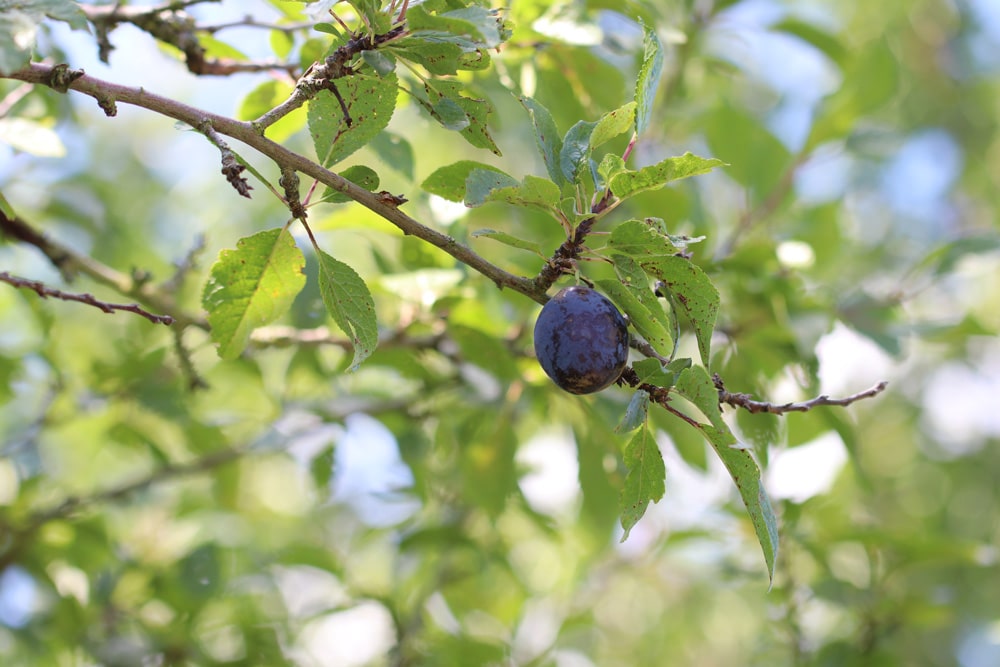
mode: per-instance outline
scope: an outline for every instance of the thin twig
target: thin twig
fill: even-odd
[[[715,373],[713,381],[719,393],[720,403],[747,410],[751,413],[766,413],[779,415],[791,412],[806,412],[820,406],[829,406],[846,407],[858,401],[874,397],[882,393],[888,387],[888,381],[883,381],[868,389],[842,398],[831,398],[825,394],[806,401],[775,404],[770,402],[755,400],[748,394],[730,392],[726,390],[720,377]]]
[[[282,70],[294,77],[301,67],[296,63],[273,61],[242,61],[229,58],[206,58],[206,50],[198,39],[198,32],[211,32],[197,25],[194,17],[184,11],[186,7],[214,0],[197,0],[193,2],[176,2],[154,7],[137,7],[116,5],[80,5],[81,9],[94,27],[97,37],[100,59],[106,63],[113,48],[109,36],[110,32],[123,23],[134,25],[157,40],[175,47],[183,53],[186,66],[192,74],[225,76],[238,73]]]
[[[210,385],[198,372],[193,363],[190,350],[184,343],[183,338],[184,329],[176,328],[172,331],[174,338],[174,348],[182,371],[187,380],[188,387],[192,392],[204,389],[208,389]]]
[[[77,273],[81,273],[125,296],[136,299],[152,310],[171,313],[174,320],[182,328],[191,325],[208,330],[208,325],[204,318],[185,313],[180,310],[171,292],[161,288],[146,280],[138,280],[49,238],[18,217],[9,217],[0,209],[0,237],[6,237],[32,245],[39,249],[68,281]]]
[[[280,24],[263,22],[259,21],[248,15],[241,20],[213,25],[198,26],[198,30],[210,34],[214,34],[223,30],[234,28],[251,28],[268,30],[286,33],[292,33],[313,28],[315,24],[307,22],[288,24]]]
[[[175,271],[171,277],[162,283],[162,289],[169,293],[176,293],[180,291],[187,278],[192,272],[198,268],[198,264],[199,256],[205,248],[206,239],[204,234],[200,233],[196,236],[192,246],[185,255],[183,259],[174,263]]]
[[[88,293],[70,293],[46,286],[43,282],[13,276],[6,272],[0,272],[0,282],[4,282],[18,288],[29,289],[35,292],[42,298],[54,298],[66,301],[73,301],[93,306],[106,313],[112,314],[116,311],[132,312],[141,316],[156,324],[170,325],[174,323],[174,318],[168,315],[156,315],[142,308],[137,304],[120,304],[104,302]]]

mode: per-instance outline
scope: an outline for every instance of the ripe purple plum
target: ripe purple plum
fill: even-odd
[[[588,287],[573,286],[562,289],[547,302],[539,315],[534,328],[534,343],[536,356],[545,373],[563,390],[576,394],[589,394],[605,389],[618,379],[626,365],[628,357],[629,337],[626,321],[613,303],[600,293]]]

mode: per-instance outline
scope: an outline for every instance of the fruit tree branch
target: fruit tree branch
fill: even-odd
[[[107,313],[112,314],[116,311],[132,312],[146,318],[154,324],[172,325],[175,319],[168,315],[157,315],[145,310],[136,304],[118,304],[101,301],[89,293],[70,293],[46,286],[43,282],[13,276],[5,271],[0,273],[0,282],[4,282],[18,288],[23,288],[32,290],[42,298],[50,297],[67,301],[73,301],[91,305]]]
[[[205,111],[165,97],[154,94],[143,88],[128,87],[81,74],[68,83],[67,88],[90,96],[98,100],[111,100],[144,108],[185,123],[197,129],[207,121],[215,131],[244,143],[272,160],[280,167],[295,170],[317,180],[331,188],[344,194],[393,224],[405,234],[413,235],[440,249],[491,280],[500,288],[509,288],[543,304],[547,299],[545,293],[531,279],[511,274],[488,261],[455,239],[422,224],[376,193],[372,193],[305,157],[261,135],[252,124]],[[4,77],[52,87],[52,77],[58,66],[33,63]]]
[[[719,393],[720,403],[729,405],[733,407],[745,409],[754,414],[765,413],[781,415],[790,412],[806,412],[820,406],[833,406],[844,407],[861,400],[874,397],[883,392],[888,386],[888,381],[883,381],[868,389],[842,398],[831,398],[825,394],[806,401],[777,404],[752,399],[750,395],[743,393],[734,393],[726,390],[719,375],[714,374],[713,381]]]

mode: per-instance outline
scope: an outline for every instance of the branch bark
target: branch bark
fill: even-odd
[[[413,235],[433,245],[493,281],[498,287],[512,289],[542,304],[548,299],[545,292],[531,279],[512,274],[491,263],[457,240],[422,224],[379,196],[360,187],[303,156],[290,150],[258,133],[252,124],[205,111],[174,100],[151,93],[144,88],[134,88],[105,81],[83,74],[68,84],[68,89],[88,95],[101,102],[110,100],[140,107],[183,122],[196,129],[207,123],[217,132],[237,140],[265,155],[280,167],[298,171],[342,193],[396,226],[405,234]],[[58,66],[34,63],[4,77],[40,85],[52,86],[52,77]]]

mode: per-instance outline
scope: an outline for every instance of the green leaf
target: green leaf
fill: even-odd
[[[387,126],[395,109],[397,93],[397,80],[394,74],[382,77],[359,73],[336,80],[335,84],[347,107],[350,125],[336,96],[331,91],[320,91],[314,99],[310,101],[308,111],[308,124],[317,155],[324,166],[328,167],[341,161],[368,143]]]
[[[268,80],[259,84],[242,99],[236,113],[237,119],[247,121],[256,119],[272,109],[286,99],[291,91],[289,86],[280,84],[277,80]]]
[[[269,43],[273,52],[277,58],[284,59],[288,58],[295,43],[294,37],[290,33],[280,30],[271,30],[269,37]]]
[[[287,229],[272,229],[238,240],[236,250],[223,250],[213,266],[202,296],[202,303],[207,312],[212,338],[219,346],[219,356],[224,359],[234,359],[243,352],[253,329],[277,320],[289,309],[295,297],[305,285],[304,257]]]
[[[663,458],[650,429],[646,427],[639,430],[626,445],[623,454],[624,462],[628,470],[620,497],[621,526],[625,531],[620,541],[624,542],[628,537],[631,529],[644,514],[650,501],[657,502],[662,498],[665,492],[665,480],[666,472]]]
[[[382,34],[387,32],[391,29],[392,19],[388,12],[381,11],[382,0],[346,0],[363,20],[366,26],[372,34]]]
[[[720,304],[720,297],[717,289],[701,268],[683,256],[662,256],[645,260],[636,258],[640,265],[648,272],[662,280],[671,296],[671,303],[693,327],[702,361],[707,368],[710,364],[711,340]]]
[[[936,247],[915,265],[912,271],[928,271],[934,276],[943,276],[953,272],[958,262],[970,255],[987,254],[1000,250],[1000,236],[983,234],[956,239]]]
[[[453,75],[463,68],[462,56],[467,52],[458,44],[448,41],[430,40],[424,35],[418,33],[410,35],[388,43],[383,49],[402,59],[421,65],[434,75]]]
[[[506,383],[514,381],[519,377],[519,371],[510,350],[502,339],[491,333],[485,332],[473,327],[460,324],[451,324],[448,328],[448,332],[458,346],[463,360],[473,364],[491,373],[498,379]]]
[[[423,190],[453,202],[463,202],[466,197],[466,181],[472,172],[478,170],[486,170],[493,171],[508,178],[512,182],[517,183],[517,181],[498,168],[480,162],[469,160],[462,160],[455,163],[438,168],[427,177],[420,186]]]
[[[339,173],[341,176],[355,184],[369,191],[374,191],[379,185],[380,179],[377,173],[372,169],[363,165],[354,165]],[[319,201],[327,203],[344,203],[354,201],[345,194],[331,188],[327,188]]]
[[[207,543],[198,547],[178,563],[176,572],[180,582],[182,591],[195,600],[207,600],[218,594],[222,589],[224,584],[223,569],[219,554],[219,548],[213,543]]]
[[[423,87],[427,95],[427,100],[416,98],[428,111],[436,119],[447,129],[456,130],[473,146],[489,150],[498,156],[502,154],[489,132],[488,121],[494,110],[493,104],[486,99],[468,97],[461,94],[465,89],[462,83],[456,81],[428,80]]]
[[[650,398],[649,394],[643,390],[637,390],[633,395],[622,419],[615,428],[615,433],[627,433],[636,430],[646,423]]]
[[[77,3],[70,0],[0,0],[0,13],[16,12],[18,11],[37,14],[43,14],[49,18],[67,23],[75,30],[87,30],[88,25],[86,16]]]
[[[385,76],[395,71],[396,64],[395,60],[391,55],[386,53],[381,50],[364,50],[361,54],[363,60],[369,66],[380,76]]]
[[[617,155],[606,155],[598,171],[604,176],[613,194],[620,199],[625,199],[645,190],[659,189],[670,182],[706,173],[719,166],[727,166],[726,162],[713,158],[702,158],[688,152],[681,156],[668,158],[656,164],[644,167],[637,171],[621,168],[625,165]]]
[[[472,207],[491,201],[503,202],[518,206],[539,208],[549,212],[558,207],[561,197],[558,187],[549,180],[527,174],[522,184],[506,175],[497,178],[495,172],[487,171],[480,176],[474,171],[466,181],[467,188],[466,205]],[[487,192],[484,188],[490,188]]]
[[[654,358],[648,358],[635,361],[632,365],[633,369],[636,373],[639,379],[640,383],[647,383],[666,388],[673,386],[675,379],[672,373],[664,367],[660,361]]]
[[[261,83],[248,93],[240,103],[237,113],[237,119],[248,121],[254,121],[286,100],[295,88],[287,81],[269,80]],[[307,111],[304,107],[293,111],[266,128],[266,136],[272,140],[280,143],[301,130],[307,124]]]
[[[787,34],[795,37],[812,46],[827,56],[836,64],[842,66],[846,60],[847,53],[845,47],[836,37],[813,24],[790,18],[786,18],[770,26],[770,30]]]
[[[434,170],[420,185],[425,191],[449,201],[457,202],[465,201],[466,181],[471,173],[475,171],[494,171],[501,176],[505,176],[513,182],[517,183],[516,179],[497,168],[474,160],[459,160],[459,161]]]
[[[501,44],[501,31],[496,12],[487,8],[474,6],[433,15],[420,5],[410,7],[407,13],[407,25],[410,31],[416,33],[423,31],[463,37],[488,48],[495,48]]]
[[[314,484],[321,496],[327,492],[334,473],[335,457],[335,450],[333,445],[327,445],[316,454],[311,461],[309,466],[312,479]]]
[[[247,56],[237,48],[212,36],[213,35],[199,33],[197,36],[198,43],[205,51],[205,57],[219,59],[230,59],[239,61],[243,61],[247,60]]]
[[[649,222],[632,219],[621,223],[613,229],[609,243],[609,247],[615,251],[638,260],[648,259],[656,257],[675,255],[681,251],[671,241],[667,235],[659,231]],[[627,265],[623,270],[629,271]],[[655,222],[656,219],[647,219]],[[634,272],[629,273],[634,276]]]
[[[851,53],[851,57],[844,68],[843,85],[827,98],[819,109],[806,145],[808,149],[831,140],[849,135],[858,127],[857,118],[885,107],[896,95],[900,78],[899,60],[888,40],[882,38],[871,40],[865,48]]]
[[[608,153],[603,157],[597,168],[597,172],[606,185],[609,185],[612,179],[619,174],[629,171],[622,156]]]
[[[597,281],[603,292],[628,315],[630,322],[644,339],[661,355],[670,355],[673,349],[673,342],[671,337],[668,317],[661,304],[658,302],[647,284],[638,284],[619,279],[609,279]]]
[[[552,116],[544,106],[532,98],[522,96],[517,98],[527,110],[531,118],[537,147],[551,180],[560,186],[565,182],[560,163],[560,157],[562,149],[562,141]]]
[[[540,245],[536,243],[518,238],[505,232],[488,229],[481,229],[470,234],[474,238],[482,237],[489,238],[514,248],[528,250],[544,258],[546,257],[542,251]]]
[[[46,17],[68,23],[75,29],[86,29],[87,25],[86,17],[76,3],[68,0],[0,0],[0,73],[10,73],[24,67],[29,61],[38,28]]]
[[[598,121],[590,137],[590,148],[595,149],[613,138],[626,132],[633,127],[638,102],[632,101],[612,111],[605,113]]]
[[[415,161],[413,147],[406,138],[391,132],[383,131],[370,142],[368,147],[373,150],[384,164],[402,174],[412,181],[414,177],[414,169]]]
[[[709,365],[711,338],[720,304],[719,293],[703,270],[685,257],[680,255],[670,239],[647,222],[631,220],[621,224],[612,231],[609,248],[614,251],[612,258],[620,275],[631,276],[630,281],[640,280],[629,260],[633,260],[648,274],[662,281],[670,296],[672,307],[681,313],[694,329],[703,363]]]
[[[469,127],[470,121],[462,107],[453,99],[444,97],[437,97],[435,101],[425,103],[425,107],[432,116],[446,129],[453,131],[462,131]]]
[[[498,415],[496,419],[484,420],[479,412],[474,412],[454,428],[457,450],[460,454],[461,483],[464,494],[468,500],[482,508],[492,517],[500,515],[507,505],[509,495],[517,490],[517,466],[515,459],[518,443],[510,415]]]
[[[587,173],[590,153],[590,141],[591,135],[597,125],[596,122],[578,121],[569,131],[563,139],[560,155],[560,168],[567,181],[577,184],[580,173]]]
[[[704,367],[694,366],[680,374],[676,387],[677,392],[696,406],[709,420],[712,424],[699,424],[699,428],[717,453],[735,483],[746,507],[762,549],[769,576],[773,580],[778,547],[777,521],[762,482],[760,470],[748,449],[738,447],[736,439],[723,419],[718,404],[718,392]]]
[[[706,115],[703,120],[706,137],[710,151],[732,165],[724,173],[741,185],[748,188],[759,198],[772,191],[780,181],[791,160],[788,149],[764,125],[760,119],[731,104],[725,104]]]
[[[516,179],[504,173],[491,169],[474,169],[467,177],[465,183],[465,205],[471,207],[480,206],[486,202],[494,191],[504,188],[516,188],[520,185]]]
[[[319,262],[319,285],[323,301],[329,313],[339,328],[350,338],[354,353],[350,368],[352,372],[374,352],[378,344],[378,328],[373,299],[363,279],[348,265],[334,258],[322,250],[317,249]]]
[[[618,503],[620,499],[620,490],[614,483],[605,466],[607,459],[614,453],[609,444],[616,440],[611,432],[602,427],[587,422],[582,415],[580,419],[572,422],[577,449],[578,469],[578,479],[582,496],[580,511],[580,519],[599,535],[599,542],[603,545],[611,528],[619,520]]]
[[[642,134],[648,126],[652,115],[652,109],[659,84],[664,64],[664,55],[662,45],[655,32],[647,26],[643,26],[644,30],[644,38],[643,45],[644,49],[642,63],[638,73],[635,90],[635,126],[636,134]]]
[[[328,23],[318,23],[313,25],[313,29],[320,32],[332,35],[339,39],[342,38],[343,33],[338,27]]]

